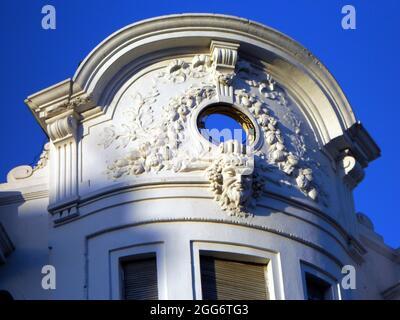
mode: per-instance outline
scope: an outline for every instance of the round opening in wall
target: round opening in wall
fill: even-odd
[[[202,136],[210,142],[217,145],[228,140],[236,140],[243,144],[251,145],[255,140],[255,129],[253,124],[249,117],[232,106],[230,105],[217,104],[206,108],[199,114],[197,121],[197,126]]]

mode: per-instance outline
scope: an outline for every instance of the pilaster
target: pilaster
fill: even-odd
[[[53,118],[46,120],[49,137],[52,143],[51,148],[51,156],[53,160],[50,167],[51,173],[50,178],[49,211],[54,215],[55,221],[62,220],[78,215],[77,202],[79,198],[78,189],[78,139],[77,135],[78,125],[78,116],[73,110],[69,110]]]

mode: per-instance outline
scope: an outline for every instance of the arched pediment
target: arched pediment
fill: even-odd
[[[322,184],[328,180],[320,176],[333,175],[329,161],[319,153],[320,145],[313,126],[300,106],[291,96],[288,89],[276,82],[274,78],[258,60],[240,56],[240,44],[212,40],[209,54],[187,54],[148,65],[128,79],[118,88],[107,106],[105,115],[85,122],[83,153],[90,154],[95,145],[101,146],[84,163],[83,171],[94,177],[95,164],[92,159],[104,159],[104,176],[93,179],[91,183],[100,186],[113,182],[141,181],[149,178],[168,179],[190,173],[204,174],[214,188],[212,190],[223,208],[233,209],[235,215],[244,215],[240,201],[236,203],[226,198],[229,191],[226,181],[232,181],[228,175],[244,177],[252,182],[245,189],[254,195],[263,193],[263,185],[275,186],[283,194],[290,193],[294,196],[307,199],[311,204],[328,205],[327,192]],[[253,131],[249,144],[244,146],[229,142],[216,147],[200,133],[199,118],[206,110],[222,111],[239,118]]]
[[[77,143],[94,131],[94,136],[87,150],[83,143],[80,153],[92,152],[94,144],[116,149],[103,155],[108,164],[106,173],[112,179],[168,170],[176,172],[194,171],[200,166],[210,169],[214,160],[229,161],[217,149],[206,165],[197,160],[207,148],[200,137],[192,135],[198,131],[193,122],[202,109],[216,103],[230,105],[249,119],[257,130],[255,148],[257,157],[291,178],[279,179],[295,187],[307,197],[316,200],[326,193],[314,177],[317,171],[326,174],[338,166],[350,178],[345,180],[353,187],[360,181],[362,167],[379,155],[379,149],[356,119],[341,89],[328,71],[309,51],[293,40],[275,30],[247,20],[223,15],[185,14],[146,20],[121,29],[99,44],[83,61],[72,78],[29,97],[26,101],[49,136],[66,167],[87,172],[91,169],[79,168]],[[77,174],[60,170],[67,175],[60,177],[68,182],[57,182],[53,203],[78,201]],[[317,154],[324,154],[327,170],[321,170]],[[179,111],[183,104],[187,108],[184,115]],[[240,159],[245,162],[254,163],[254,159]],[[192,148],[199,153],[187,155]],[[75,186],[66,188],[70,180]],[[178,141],[172,140],[171,135],[176,135]],[[163,143],[162,149],[157,147],[157,143]]]
[[[266,65],[271,73],[278,82],[287,87],[298,100],[308,118],[312,122],[321,146],[326,145],[331,141],[345,134],[346,130],[355,125],[357,121],[351,108],[341,89],[330,73],[316,57],[300,44],[276,30],[248,20],[230,16],[202,14],[183,14],[166,16],[142,21],[128,26],[114,33],[97,46],[81,63],[72,80],[61,83],[37,94],[28,97],[26,102],[34,111],[43,128],[46,118],[56,109],[63,107],[75,97],[83,99],[77,104],[83,104],[78,110],[86,117],[91,117],[97,112],[104,112],[118,87],[129,76],[149,64],[169,56],[184,53],[207,52],[212,40],[221,40],[240,44],[240,55],[244,56],[248,55]],[[370,155],[374,157],[376,150],[372,150]]]
[[[73,82],[94,98],[98,106],[106,108],[116,89],[125,79],[145,66],[168,56],[185,53],[207,52],[212,40],[221,40],[240,44],[239,56],[248,56],[266,66],[275,79],[292,91],[295,96],[300,100],[305,112],[313,123],[322,146],[341,135],[356,122],[353,112],[341,89],[325,67],[307,49],[288,37],[272,29],[245,19],[221,15],[188,15],[175,15],[146,20],[123,28],[106,39],[93,50],[80,65],[73,78]]]

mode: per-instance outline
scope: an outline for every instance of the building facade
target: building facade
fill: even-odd
[[[341,89],[326,68],[304,47],[281,33],[249,20],[221,15],[186,14],[161,17],[129,25],[104,40],[82,62],[73,77],[29,96],[25,101],[49,139],[36,166],[19,166],[9,172],[6,183],[0,185],[0,291],[17,299],[384,299],[398,299],[400,294],[400,251],[386,246],[366,215],[355,212],[352,191],[364,177],[364,168],[381,154],[379,148],[355,116]],[[209,119],[216,114],[228,117],[244,129],[245,139],[215,139]],[[355,288],[343,287],[344,270],[355,275]]]

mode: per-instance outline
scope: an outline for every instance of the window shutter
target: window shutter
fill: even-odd
[[[122,265],[123,271],[123,277],[124,299],[129,300],[157,300],[158,298],[157,270],[156,263],[156,258],[148,258],[146,259],[136,260],[124,262]]]
[[[266,285],[265,272],[266,265],[262,264],[238,262],[228,260],[218,259],[208,256],[201,256],[200,260],[201,268],[202,294],[204,300],[264,300],[270,299]]]

